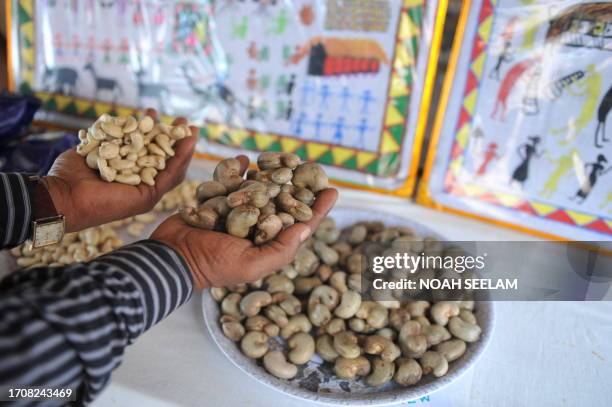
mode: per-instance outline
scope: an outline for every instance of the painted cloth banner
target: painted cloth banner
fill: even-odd
[[[478,0],[469,3],[460,26],[460,49],[449,79],[450,93],[444,114],[439,115],[438,129],[428,159],[428,166],[419,196],[420,202],[473,214],[554,236],[578,240],[606,240],[612,238],[612,126],[608,120],[612,106],[612,2],[517,0]]]
[[[182,115],[203,126],[198,151],[220,157],[246,153],[253,158],[262,150],[297,152],[302,158],[326,164],[331,177],[349,184],[407,195],[413,188],[421,138],[416,136],[437,9],[437,1],[411,0],[301,0],[297,1],[263,0],[176,1],[160,0],[12,0],[13,38],[12,50],[15,86],[24,93],[33,93],[44,101],[45,120],[70,125],[82,124],[74,118],[92,119],[104,112],[124,114],[143,107],[153,106],[169,117]]]

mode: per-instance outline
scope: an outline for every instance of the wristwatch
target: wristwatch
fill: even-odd
[[[45,185],[38,176],[30,176],[27,180],[28,185],[32,199],[33,214],[29,238],[26,243],[30,249],[34,249],[56,244],[62,240],[65,232],[65,218],[63,214],[58,214],[56,209]]]

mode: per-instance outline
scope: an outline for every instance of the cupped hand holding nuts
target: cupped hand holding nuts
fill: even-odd
[[[161,137],[160,152],[151,142],[147,144],[148,152],[142,155],[142,147],[136,152],[127,152],[128,149],[135,150],[143,142],[134,130],[123,136],[123,131],[131,130],[135,125],[138,129],[143,123],[147,126],[156,126],[156,112],[151,109],[146,112],[147,119],[135,120],[125,119],[123,126],[118,128],[122,133],[121,145],[92,138],[88,142],[98,146],[96,164],[102,163],[102,167],[130,167],[123,170],[113,169],[119,175],[127,177],[132,176],[126,172],[134,167],[127,163],[130,154],[141,155],[135,162],[143,161],[139,167],[138,177],[142,179],[151,178],[149,184],[130,185],[116,182],[107,182],[100,177],[99,168],[93,169],[93,158],[89,155],[94,149],[83,155],[87,149],[80,148],[80,153],[74,150],[70,150],[60,155],[43,181],[48,190],[57,211],[66,217],[67,231],[77,231],[150,211],[164,194],[182,182],[193,154],[197,137],[197,127],[187,127],[185,118],[175,119],[173,126],[190,132],[171,145],[172,153],[163,149],[165,138]],[[116,125],[111,126],[105,125],[107,132],[118,136]],[[155,157],[161,157],[164,153],[164,170]],[[119,152],[117,157],[105,159],[99,157],[113,157],[115,152]],[[164,133],[153,136],[155,140]],[[126,155],[122,157],[121,148]],[[142,134],[151,135],[151,131]],[[152,162],[145,162],[151,158]]]
[[[255,281],[290,263],[294,258],[300,244],[309,237],[333,206],[337,198],[337,191],[332,188],[319,191],[312,207],[307,207],[311,212],[310,220],[285,227],[271,240],[259,245],[248,239],[220,231],[192,226],[186,223],[180,215],[171,216],[156,229],[151,238],[162,242],[173,248],[182,255],[190,269],[196,288],[201,289],[213,286],[224,286]],[[243,176],[248,166],[248,157],[240,156],[230,162],[228,171],[223,172],[223,181],[229,184],[234,177],[236,185],[232,192],[236,190],[244,181]],[[212,207],[224,209],[231,214],[224,195],[223,202],[209,203]],[[213,226],[217,222],[216,218],[210,221]],[[243,225],[239,227],[249,228]]]

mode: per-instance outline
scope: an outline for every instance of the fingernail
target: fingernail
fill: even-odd
[[[309,238],[311,234],[311,230],[307,225],[300,235],[300,242],[303,242]]]

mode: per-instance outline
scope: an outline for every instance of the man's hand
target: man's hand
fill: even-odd
[[[166,168],[157,175],[154,186],[149,186],[143,183],[137,186],[133,186],[117,183],[110,183],[101,179],[98,173],[87,166],[84,157],[78,155],[74,149],[65,152],[58,157],[48,174],[43,180],[57,212],[65,216],[67,232],[77,231],[150,211],[163,195],[183,181],[197,141],[197,128],[191,127],[192,135],[177,142],[174,147],[176,155],[167,161]],[[186,124],[184,117],[175,120],[174,125]],[[155,119],[156,112],[150,109],[145,113]]]
[[[318,193],[313,209],[313,218],[308,222],[296,224],[284,230],[273,240],[261,246],[256,246],[249,240],[235,237],[224,233],[200,229],[189,226],[177,215],[173,215],[161,224],[150,237],[166,244],[181,254],[189,266],[196,288],[219,287],[255,281],[279,269],[293,260],[300,244],[307,239],[332,208],[337,198],[337,190],[327,189]],[[239,156],[243,173],[248,167],[248,159],[244,156]]]

